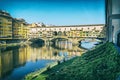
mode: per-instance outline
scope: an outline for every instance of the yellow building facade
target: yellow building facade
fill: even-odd
[[[12,39],[12,18],[10,14],[4,11],[0,11],[0,39]]]
[[[17,39],[27,39],[28,38],[27,34],[28,36],[28,26],[30,25],[26,24],[26,23],[24,19],[22,19],[12,18],[10,14],[6,12],[1,10],[0,13],[0,40],[5,40],[10,39],[8,40]]]
[[[28,27],[28,26],[25,21],[24,19],[15,19],[17,18],[13,19],[13,39],[27,39]]]

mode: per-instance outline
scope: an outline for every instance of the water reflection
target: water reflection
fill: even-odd
[[[87,39],[82,41],[81,40],[81,45],[80,46],[89,50],[96,46],[97,43],[97,45],[101,43],[102,43],[102,41],[97,39],[92,40],[94,39]]]
[[[55,45],[61,48],[65,48],[63,49],[58,49],[54,47],[52,47],[49,45],[44,45],[43,47],[37,48],[39,47],[35,48],[30,46],[19,47],[13,48],[5,48],[0,50],[0,78],[3,80],[18,80],[22,79],[25,75],[31,72],[44,67],[49,63],[54,62],[54,61],[63,59],[65,57],[70,58],[68,57],[79,55],[83,54],[81,53],[84,51],[76,46],[73,46],[71,42],[67,41],[63,41],[61,42],[57,42]]]
[[[72,47],[73,43],[67,40],[62,40],[64,41],[56,41],[55,43],[55,47],[59,48],[60,49],[66,49],[71,50],[73,46]]]

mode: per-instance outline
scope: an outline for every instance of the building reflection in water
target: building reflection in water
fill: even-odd
[[[0,76],[1,78],[5,77],[6,79],[6,76],[10,76],[11,75],[15,77],[15,75],[13,74],[18,74],[17,78],[19,75],[19,73],[15,73],[17,71],[15,71],[17,67],[17,70],[22,67],[24,70],[24,71],[27,71],[30,66],[32,66],[38,64],[37,62],[39,62],[41,60],[51,60],[55,61],[56,60],[60,60],[64,57],[69,57],[77,55],[81,55],[81,54],[83,50],[75,46],[73,46],[71,42],[67,42],[67,41],[65,42],[58,42],[58,44],[60,47],[64,47],[66,49],[59,50],[61,49],[56,49],[48,45],[44,45],[44,46],[39,48],[35,48],[28,46],[24,47],[20,47],[16,48],[8,49],[7,48],[2,50],[1,48],[0,53]],[[27,67],[24,65],[30,64],[28,63],[32,63],[33,64],[29,65],[29,67],[25,68],[23,67]],[[28,74],[28,72],[30,72],[30,71],[27,72],[25,74],[25,75]],[[40,63],[39,66],[42,66]],[[22,79],[24,76],[23,74]],[[76,48],[73,48],[74,47]],[[73,49],[75,50],[72,50]]]

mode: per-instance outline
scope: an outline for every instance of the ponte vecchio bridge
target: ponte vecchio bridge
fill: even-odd
[[[32,26],[29,31],[29,36],[28,34],[29,39],[34,38],[39,38],[44,40],[47,39],[51,39],[49,40],[56,38],[65,38],[69,39],[74,38],[78,39],[78,40],[82,38],[82,39],[85,38],[105,38],[105,31],[106,33],[105,25],[103,24],[96,24],[94,25],[78,25],[62,26],[52,26],[44,27],[36,26]]]

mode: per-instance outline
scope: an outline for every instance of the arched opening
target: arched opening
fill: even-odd
[[[58,34],[57,31],[54,31],[53,34],[55,36],[59,35]]]
[[[118,33],[117,38],[117,44],[120,48],[120,33]]]
[[[58,33],[58,36],[62,36],[62,32],[60,30]]]

